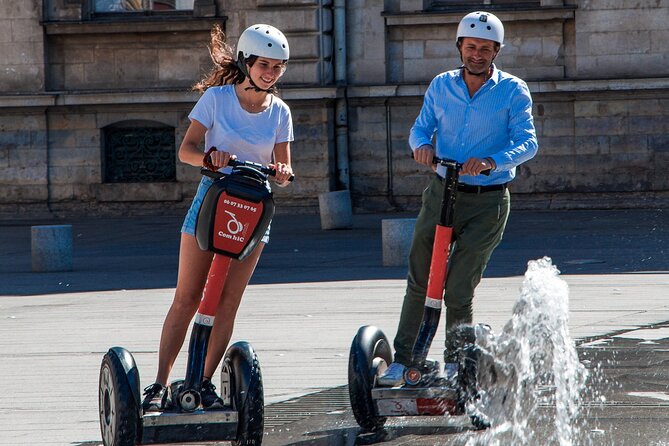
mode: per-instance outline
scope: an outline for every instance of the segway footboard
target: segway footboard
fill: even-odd
[[[378,387],[373,389],[371,393],[379,416],[387,417],[400,416],[423,416],[458,415],[462,413],[458,404],[459,392],[453,387],[443,386],[445,387],[402,387],[388,388]]]
[[[238,412],[233,410],[224,410],[206,411],[199,409],[193,412],[153,412],[145,414],[143,418],[143,432],[141,444],[150,444],[213,441],[223,441],[236,439],[238,426]]]
[[[223,360],[221,379],[221,395],[226,408],[213,410],[198,409],[191,412],[180,411],[152,412],[144,414],[142,444],[171,443],[213,441],[231,441],[233,445],[260,445],[262,441],[264,418],[264,398],[261,372],[257,356],[251,345],[245,342],[237,342],[228,348]],[[184,383],[183,379],[172,383],[169,390],[173,400],[177,396]],[[172,401],[171,407],[178,407],[178,402]]]

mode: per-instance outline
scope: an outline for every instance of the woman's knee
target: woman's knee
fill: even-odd
[[[174,299],[172,303],[172,308],[177,311],[184,311],[189,313],[194,312],[197,308],[201,300],[202,296],[201,292],[197,292],[185,290],[180,290],[177,288]]]

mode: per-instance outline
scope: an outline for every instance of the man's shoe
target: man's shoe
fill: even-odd
[[[200,393],[201,397],[201,404],[204,409],[219,409],[224,407],[224,403],[222,399],[217,395],[215,385],[208,379],[204,379],[202,383],[202,388]]]
[[[154,383],[144,389],[144,399],[142,403],[142,407],[144,412],[153,411],[162,411],[165,405],[165,402],[167,395],[166,387],[158,383]]]
[[[392,362],[382,375],[377,378],[377,383],[381,386],[389,386],[394,387],[403,384],[404,380],[404,373],[406,369],[406,366],[402,365],[403,364]]]

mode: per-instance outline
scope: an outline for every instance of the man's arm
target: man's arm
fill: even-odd
[[[414,154],[414,159],[421,164],[431,166],[434,155],[434,149],[432,145],[432,139],[435,132],[437,124],[434,109],[434,79],[425,94],[421,110],[410,131],[409,140],[409,144]],[[432,155],[427,154],[431,149]],[[429,161],[426,160],[429,156]]]
[[[509,120],[509,127],[510,139],[513,143],[508,147],[490,157],[496,166],[494,170],[509,170],[533,158],[537,152],[538,148],[538,143],[532,115],[532,100],[528,87],[524,82],[520,82],[512,99]]]

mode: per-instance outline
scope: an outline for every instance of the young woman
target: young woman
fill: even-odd
[[[290,149],[293,133],[290,109],[276,94],[275,84],[284,73],[289,56],[289,45],[283,33],[270,25],[258,24],[247,28],[240,37],[235,55],[225,41],[225,36],[220,27],[215,26],[212,32],[210,52],[215,66],[210,74],[193,87],[203,94],[189,115],[191,122],[179,150],[179,160],[197,167],[204,166],[203,139],[205,149],[216,148],[210,155],[211,164],[218,169],[225,168],[231,158],[271,165],[276,169],[275,182],[281,186],[289,184],[288,179],[292,174]],[[174,299],[163,326],[160,343],[158,372],[155,383],[145,388],[143,406],[144,410],[161,410],[166,400],[166,384],[175,360],[183,344],[188,327],[198,307],[213,257],[213,253],[200,250],[194,235],[197,214],[205,194],[213,180],[205,176],[201,181],[182,228],[177,285]],[[211,380],[231,338],[236,313],[245,289],[253,273],[264,246],[269,241],[269,228],[262,240],[251,254],[242,261],[232,260],[212,331],[205,363],[204,378],[201,395],[203,408],[213,408],[222,403]]]

